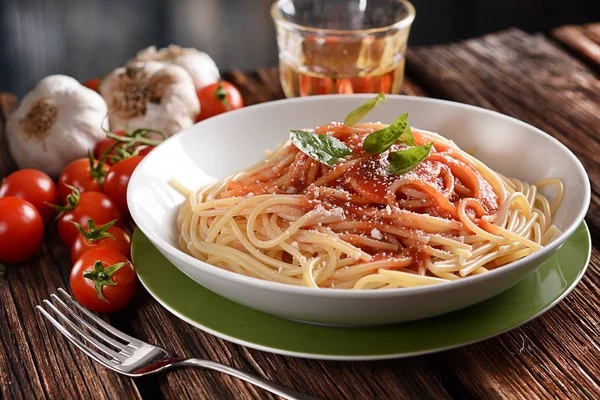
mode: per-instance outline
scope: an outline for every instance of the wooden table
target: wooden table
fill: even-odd
[[[304,392],[331,399],[376,397],[389,399],[454,398],[600,398],[600,250],[595,245],[588,271],[579,285],[565,300],[538,319],[510,332],[474,345],[433,355],[379,362],[340,362],[308,360],[274,355],[227,342],[189,326],[166,311],[140,287],[132,303],[124,311],[107,317],[111,324],[132,335],[163,346],[181,355],[203,357],[233,365]],[[408,95],[438,97],[476,105],[499,111],[530,123],[553,135],[570,148],[584,164],[592,182],[593,196],[587,222],[597,246],[600,241],[600,119],[600,24],[558,28],[549,37],[511,30],[459,43],[411,49],[408,54],[407,77],[403,90]],[[134,380],[120,376],[94,363],[39,318],[33,307],[59,287],[67,287],[70,265],[68,252],[57,236],[55,228],[50,228],[38,257],[23,265],[9,267],[0,281],[0,398],[132,398],[161,396],[167,398],[273,398],[263,391],[219,373],[192,369],[174,371],[150,378]],[[248,105],[283,97],[277,69],[265,69],[254,73],[234,72],[225,76],[241,89]],[[10,158],[0,124],[0,177],[5,176],[16,167]],[[0,96],[0,103],[5,110],[10,108],[11,96]]]

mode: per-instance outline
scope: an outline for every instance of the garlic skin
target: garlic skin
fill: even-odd
[[[123,67],[117,68],[104,79],[100,88],[100,92],[107,104],[111,131],[124,130],[132,131],[142,128],[154,129],[159,130],[170,136],[193,125],[200,110],[200,105],[193,82],[189,74],[179,66],[158,62],[151,61],[130,63]]]
[[[220,79],[220,75],[217,65],[209,55],[194,48],[185,48],[175,45],[171,45],[167,47],[157,50],[154,45],[140,51],[131,62],[142,61],[158,61],[178,65],[185,69],[191,76],[197,89],[207,86],[216,82]]]
[[[82,85],[76,79],[62,75],[53,75],[42,79],[36,87],[24,97],[16,110],[9,116],[6,127],[8,144],[12,155],[19,168],[32,168],[40,170],[51,176],[58,176],[65,166],[75,159],[86,157],[89,150],[93,150],[96,143],[106,136],[102,128],[107,126],[106,120],[107,108],[106,104],[100,95]]]

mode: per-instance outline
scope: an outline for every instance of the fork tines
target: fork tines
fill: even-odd
[[[119,366],[132,355],[134,350],[142,346],[143,342],[121,332],[87,310],[70,296],[65,290],[59,287],[58,294],[50,294],[52,301],[45,299],[43,302],[49,312],[41,305],[35,306],[65,337],[92,358],[110,368]],[[82,317],[79,313],[85,315],[87,319]]]

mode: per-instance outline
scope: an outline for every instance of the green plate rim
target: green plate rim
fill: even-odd
[[[223,331],[223,327],[219,328],[208,326],[187,315],[172,305],[153,289],[155,283],[147,279],[146,271],[137,273],[141,283],[156,301],[174,315],[193,326],[228,341],[263,351],[289,356],[305,358],[352,361],[390,359],[408,357],[443,351],[479,342],[500,335],[531,321],[549,310],[565,298],[577,285],[587,270],[591,255],[591,237],[587,224],[583,222],[549,260],[539,266],[535,271],[514,287],[488,300],[462,310],[429,319],[393,325],[354,328],[318,326],[284,319],[262,313],[232,302],[209,291],[186,276],[165,258],[158,251],[139,229],[134,232],[132,243],[132,257],[137,269],[141,264],[143,270],[147,261],[143,252],[147,247],[153,254],[152,262],[161,264],[166,263],[185,279],[191,281],[186,283],[196,285],[199,292],[228,307],[259,319],[272,322],[276,327],[280,326],[319,338],[332,339],[332,334],[339,338],[355,337],[369,340],[369,335],[382,337],[388,339],[399,334],[408,334],[401,329],[406,326],[410,332],[412,326],[424,325],[423,329],[430,331],[430,326],[443,325],[457,316],[463,319],[472,310],[485,311],[486,304],[491,304],[511,292],[517,290],[527,282],[535,284],[535,279],[543,272],[561,272],[564,268],[559,263],[559,256],[567,252],[570,247],[572,252],[585,245],[585,262],[578,262],[576,266],[567,267],[574,276],[568,285],[562,288],[553,299],[522,319],[518,319],[498,330],[467,340],[459,340],[438,346],[432,345],[412,351],[391,352],[387,350],[376,350],[371,354],[360,353],[348,354],[340,349],[331,352],[323,351],[304,351],[299,349],[291,350],[285,346],[264,343],[269,341],[268,337],[273,336],[271,331],[260,340],[250,340],[244,339]],[[228,320],[229,329],[242,329],[243,323],[237,328],[231,328],[231,320]],[[538,283],[537,287],[541,288],[542,284]]]

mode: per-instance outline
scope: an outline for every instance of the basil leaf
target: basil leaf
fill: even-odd
[[[351,126],[356,124],[362,119],[371,111],[385,101],[385,93],[379,93],[376,97],[368,101],[362,105],[357,108],[353,110],[345,117],[344,122],[345,126]]]
[[[408,114],[404,113],[397,118],[394,122],[387,127],[369,134],[365,139],[363,143],[363,148],[367,153],[374,154],[379,154],[384,152],[390,148],[398,139],[402,138],[402,142],[410,145],[414,145],[414,140],[409,126],[408,128]]]
[[[429,155],[433,142],[426,144],[426,145],[408,148],[409,149],[391,152],[388,157],[389,164],[388,169],[388,173],[392,175],[402,175],[416,168]]]
[[[332,167],[338,162],[343,160],[345,156],[352,154],[352,151],[342,142],[331,136],[323,134],[317,134],[303,130],[296,130],[290,129],[290,140],[303,152],[311,158],[317,161]]]
[[[410,146],[416,146],[416,144],[414,140],[410,126],[407,125],[402,133],[398,139],[399,142],[406,144]]]

